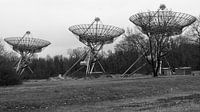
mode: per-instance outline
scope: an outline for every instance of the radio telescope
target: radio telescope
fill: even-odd
[[[65,77],[68,73],[73,67],[81,61],[81,64],[86,66],[86,76],[92,73],[95,65],[97,63],[99,64],[103,72],[105,73],[105,71],[103,67],[99,61],[98,60],[98,54],[101,49],[102,49],[103,45],[112,43],[113,42],[115,38],[119,36],[125,32],[123,29],[113,26],[107,25],[103,25],[101,21],[100,22],[100,18],[96,17],[94,21],[90,24],[84,24],[76,25],[69,27],[69,30],[78,37],[79,41],[86,45],[89,49],[85,54],[83,54],[81,58],[64,74]],[[82,61],[81,60],[83,59],[84,57],[84,61]]]
[[[183,13],[179,12],[174,12],[166,9],[166,5],[162,4],[157,11],[153,11],[138,13],[133,15],[128,19],[137,26],[138,26],[142,33],[146,35],[148,38],[148,42],[146,46],[147,49],[143,49],[143,52],[146,58],[149,57],[150,57],[149,61],[148,61],[152,67],[152,69],[154,76],[157,76],[158,70],[160,73],[161,69],[161,64],[163,57],[167,54],[170,49],[170,40],[172,36],[179,35],[181,34],[184,28],[190,25],[197,20],[196,19],[195,17],[188,14]]]
[[[33,38],[30,32],[31,31],[27,31],[24,35],[23,37],[9,37],[4,39],[8,44],[12,46],[13,50],[20,54],[20,57],[15,66],[17,74],[20,76],[21,76],[21,75],[27,67],[32,73],[33,73],[33,72],[29,66],[29,65],[31,62],[31,57],[36,53],[37,53],[41,52],[44,47],[46,47],[51,44],[49,41],[44,40],[36,38]]]

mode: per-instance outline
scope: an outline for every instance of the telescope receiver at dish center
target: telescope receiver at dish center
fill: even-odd
[[[106,44],[114,43],[113,42],[116,37],[118,37],[125,32],[124,29],[119,28],[114,26],[108,25],[103,25],[100,19],[97,16],[91,24],[84,24],[76,25],[69,27],[69,30],[78,37],[79,41],[86,45],[88,48],[88,49],[72,67],[68,69],[64,75],[65,76],[70,75],[69,72],[79,63],[83,66],[76,71],[74,72],[76,72],[85,67],[86,67],[86,76],[93,73],[93,72],[95,65],[95,64],[99,64],[102,71],[105,73],[105,70],[99,61],[99,57],[98,56],[99,52],[103,47]],[[82,60],[84,61],[81,61]]]

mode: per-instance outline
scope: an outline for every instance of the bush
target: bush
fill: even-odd
[[[1,57],[0,66],[0,86],[5,86],[12,85],[21,84],[21,81],[15,71],[11,65],[13,65],[8,62],[9,61],[5,61],[6,59]]]

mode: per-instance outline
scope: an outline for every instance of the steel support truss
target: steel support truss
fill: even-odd
[[[31,59],[33,55],[33,53],[25,52],[20,52],[20,56],[21,55],[19,59],[15,65],[15,67],[16,71],[20,78],[25,69],[28,69],[32,74],[33,72],[34,71],[30,68],[29,64],[31,63]]]
[[[98,55],[103,46],[103,44],[99,45],[93,45],[91,44],[87,47],[89,47],[89,50],[82,54],[82,55],[77,62],[73,64],[71,68],[68,69],[63,76],[65,77],[67,76],[71,76],[75,73],[79,71],[85,67],[86,69],[85,73],[86,75],[85,77],[91,76],[92,73],[94,73],[95,64],[96,65],[98,64],[100,67],[102,71],[100,72],[105,73],[105,70],[99,60],[99,59]],[[81,66],[81,67],[74,72],[70,74],[68,73],[78,64],[82,65]],[[82,60],[84,61],[81,61]]]

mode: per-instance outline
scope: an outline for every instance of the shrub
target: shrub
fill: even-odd
[[[6,61],[6,59],[1,57],[0,62],[0,86],[5,86],[12,85],[21,84],[21,81],[15,71],[12,66],[13,65],[8,62],[10,61]]]

